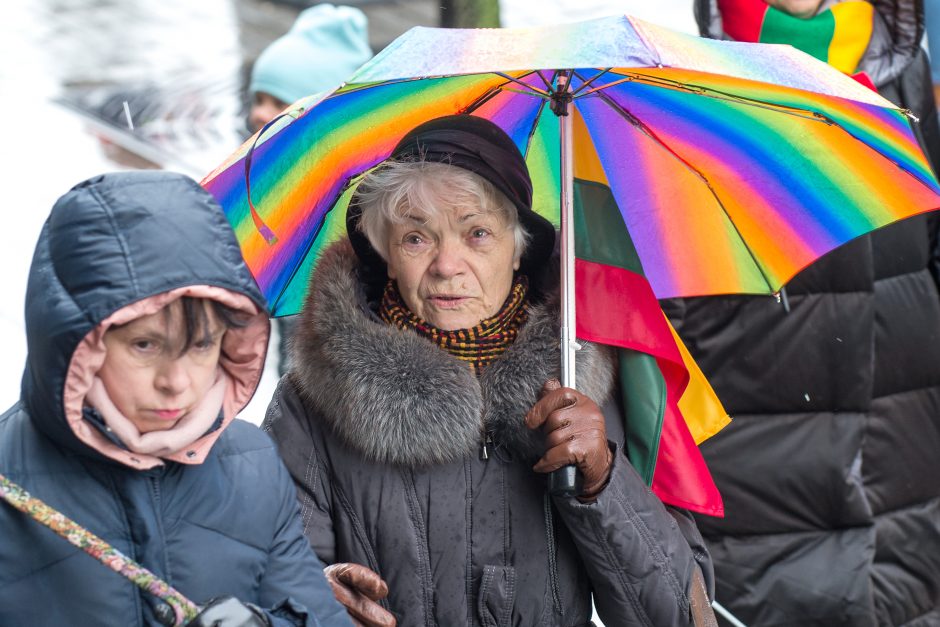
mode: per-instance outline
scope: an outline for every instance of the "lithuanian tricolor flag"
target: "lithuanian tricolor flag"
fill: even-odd
[[[788,44],[851,75],[855,72],[872,36],[874,8],[869,2],[858,0],[842,2],[807,19],[801,19],[769,6],[762,0],[717,0],[722,19],[722,28],[727,35],[738,41],[762,43]]]
[[[576,275],[577,337],[590,341],[618,347],[620,380],[627,432],[626,451],[633,464],[662,501],[708,515],[723,516],[722,501],[697,446],[730,422],[717,397],[665,317],[643,273],[643,269],[581,116],[574,112],[574,192]]]

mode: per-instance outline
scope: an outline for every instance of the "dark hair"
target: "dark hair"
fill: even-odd
[[[178,354],[183,355],[197,342],[210,340],[212,330],[209,326],[210,317],[207,312],[207,303],[212,309],[217,320],[221,322],[225,329],[243,328],[247,326],[250,321],[251,316],[245,312],[232,308],[212,299],[185,296],[163,308],[163,314],[168,324],[170,320],[171,307],[177,304],[181,305],[181,312],[185,330],[184,342]],[[129,321],[126,323],[112,326],[108,331],[122,328],[134,321]]]
[[[246,313],[225,305],[213,299],[200,298],[185,296],[179,300],[182,307],[182,315],[185,326],[185,339],[180,354],[186,353],[196,342],[208,340],[212,334],[208,324],[210,319],[207,313],[206,302],[211,306],[216,318],[222,323],[225,329],[244,328],[249,322],[249,317]],[[166,317],[170,315],[169,307],[164,309]]]

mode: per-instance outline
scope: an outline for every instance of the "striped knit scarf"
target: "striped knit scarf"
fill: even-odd
[[[400,329],[412,330],[419,335],[428,339],[458,359],[467,363],[477,375],[489,364],[505,352],[513,343],[527,319],[527,279],[520,275],[514,281],[509,296],[499,311],[493,317],[485,319],[472,328],[448,331],[436,328],[412,313],[402,299],[394,281],[389,281],[385,289],[378,313],[383,321]]]

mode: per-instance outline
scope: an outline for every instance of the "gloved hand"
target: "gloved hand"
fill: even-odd
[[[540,394],[540,398],[527,414],[524,421],[529,429],[542,428],[546,438],[546,452],[533,469],[540,473],[548,473],[570,464],[576,465],[583,475],[584,487],[579,499],[585,502],[592,502],[608,481],[613,459],[607,439],[604,417],[596,403],[576,390],[564,387],[555,379],[551,379],[544,384]]]
[[[186,625],[186,627],[272,627],[268,617],[256,606],[244,603],[230,596],[214,598],[203,606],[201,612]]]
[[[324,573],[336,599],[345,606],[356,627],[396,627],[396,618],[376,602],[388,596],[388,586],[377,573],[362,565],[351,563],[338,563],[325,567]]]

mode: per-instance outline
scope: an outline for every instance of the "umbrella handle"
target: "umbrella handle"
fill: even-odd
[[[583,490],[583,475],[575,465],[567,465],[549,473],[548,486],[549,493],[554,496],[569,497],[578,496]]]

